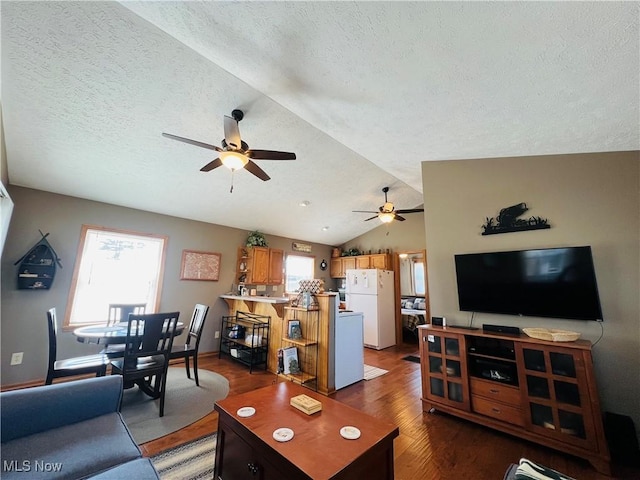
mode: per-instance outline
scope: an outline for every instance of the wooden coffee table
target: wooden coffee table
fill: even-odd
[[[231,397],[216,403],[215,408],[219,416],[214,478],[228,480],[256,477],[263,479],[351,479],[356,478],[379,479],[394,479],[393,439],[399,435],[398,427],[387,421],[374,417],[290,382],[282,382],[274,385]],[[308,415],[290,406],[290,398],[303,393],[322,402],[322,411]],[[284,442],[276,441],[272,435],[278,428],[288,428],[294,431],[292,440]],[[346,439],[341,436],[340,431],[343,426],[354,426],[362,432],[358,439]],[[251,417],[240,417],[237,412],[243,407],[253,407],[256,411]]]

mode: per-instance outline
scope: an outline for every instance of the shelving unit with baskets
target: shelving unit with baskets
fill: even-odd
[[[270,323],[270,317],[265,315],[259,315],[239,311],[233,316],[222,316],[222,331],[220,339],[219,358],[225,353],[237,361],[248,366],[251,374],[254,367],[261,366],[266,370],[267,366]]]
[[[310,309],[301,307],[284,307],[285,313],[282,328],[282,349],[284,353],[283,362],[278,368],[278,374],[283,376],[296,383],[317,391],[318,360],[319,318],[320,310],[316,307]],[[287,360],[286,349],[295,348],[297,356],[297,369],[292,372],[284,364]],[[289,325],[290,321],[299,322],[300,338],[289,334]]]

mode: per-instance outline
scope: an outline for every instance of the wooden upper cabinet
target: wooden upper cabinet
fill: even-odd
[[[268,284],[275,285],[279,285],[283,283],[284,279],[284,271],[283,267],[284,263],[284,251],[280,249],[269,249],[269,271]]]
[[[267,284],[269,279],[269,248],[265,247],[253,247],[249,249],[252,260],[251,279],[251,284]]]
[[[257,246],[253,247],[243,247],[239,249],[237,264],[237,275],[239,283],[251,285],[279,285],[283,283],[284,275],[283,269],[284,261],[284,254],[283,250]]]
[[[368,255],[363,255],[355,257],[356,268],[359,269],[367,269],[371,268],[370,265],[370,256]]]
[[[385,254],[375,254],[369,255],[369,264],[370,264],[369,268],[388,270],[392,269],[391,261],[389,254],[383,253]]]
[[[346,271],[349,269],[355,269],[356,267],[356,258],[358,257],[351,256],[349,257],[342,257],[343,262],[342,269],[343,277],[346,277]]]
[[[330,263],[330,277],[333,278],[340,278],[344,277],[342,266],[343,265],[342,261],[342,257],[334,257],[336,258],[331,258]]]
[[[380,254],[376,254],[353,256],[331,258],[330,269],[330,274],[331,278],[345,278],[347,269],[378,269],[391,270],[392,268],[391,255],[384,253]]]

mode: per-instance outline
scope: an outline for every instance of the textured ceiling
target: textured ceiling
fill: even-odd
[[[10,185],[18,185],[166,214],[325,244],[340,244],[379,225],[352,210],[374,210],[383,203],[382,186],[390,186],[389,198],[399,208],[414,208],[422,203],[421,161],[640,149],[639,2],[66,2],[4,2],[0,3],[2,22],[2,105]],[[243,139],[253,148],[296,152],[297,161],[257,161],[272,179],[265,183],[243,170],[233,176],[224,167],[205,174],[198,169],[216,157],[214,152],[161,137],[162,131],[220,146],[224,117],[236,107],[246,111],[239,128]],[[304,199],[311,203],[306,209],[297,206]]]

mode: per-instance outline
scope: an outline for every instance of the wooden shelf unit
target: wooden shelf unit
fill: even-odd
[[[572,342],[548,342],[521,335],[490,334],[481,331],[424,325],[419,327],[423,411],[439,410],[588,460],[599,472],[610,475],[610,457],[604,431],[591,354],[591,343],[582,339]]]
[[[311,309],[284,306],[285,314],[282,327],[282,348],[293,347],[297,348],[298,361],[302,372],[295,374],[291,374],[279,373],[279,374],[292,381],[301,385],[317,390],[318,366],[318,352],[320,317],[320,312],[319,308]],[[288,322],[291,320],[299,320],[303,337],[298,339],[288,337]]]

